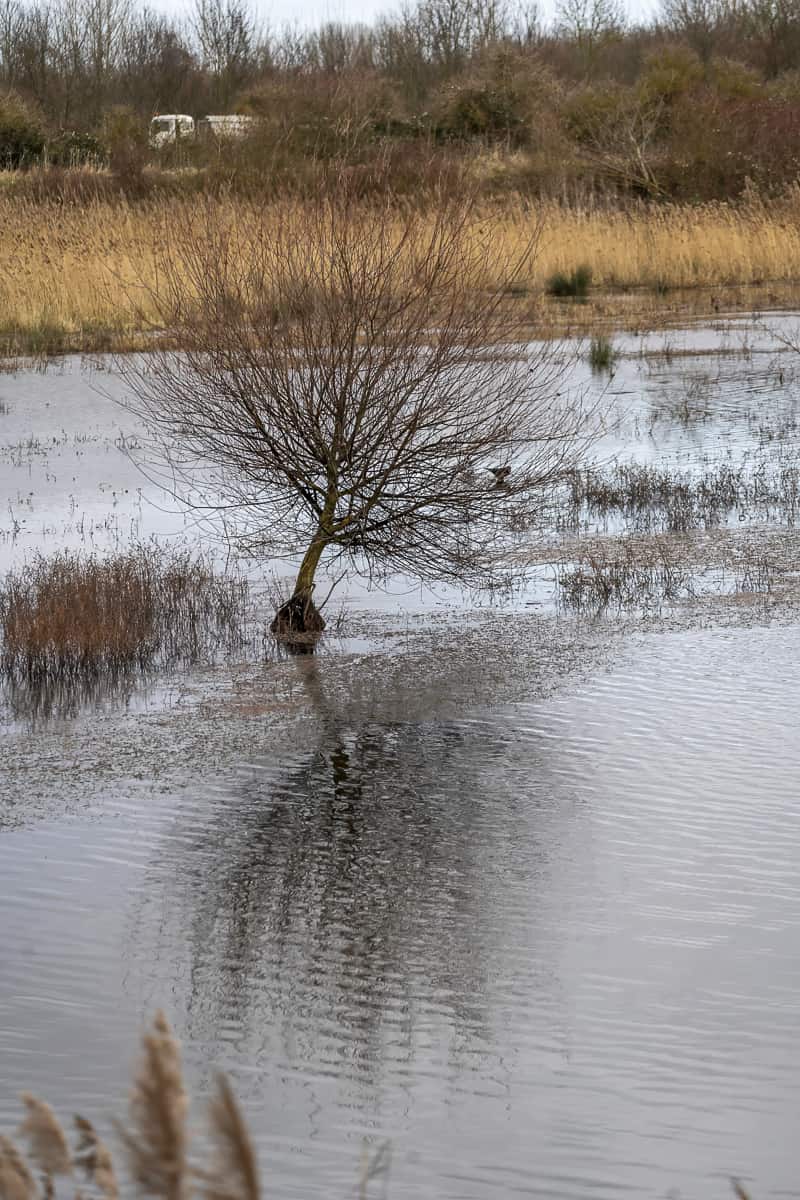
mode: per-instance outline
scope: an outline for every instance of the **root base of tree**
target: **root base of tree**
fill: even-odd
[[[299,595],[291,598],[278,609],[270,626],[271,632],[290,648],[302,652],[312,652],[326,626],[325,620],[310,598]]]

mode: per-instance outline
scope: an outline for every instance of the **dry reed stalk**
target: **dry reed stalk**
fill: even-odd
[[[23,1093],[21,1098],[28,1112],[19,1129],[19,1134],[27,1140],[29,1158],[42,1172],[45,1183],[45,1195],[51,1195],[53,1191],[53,1176],[70,1174],[72,1170],[72,1159],[66,1135],[50,1105],[28,1093]]]
[[[158,1012],[152,1030],[143,1039],[144,1054],[135,1079],[130,1105],[131,1131],[119,1123],[117,1128],[126,1149],[129,1166],[134,1179],[144,1193],[170,1200],[181,1200],[189,1193],[188,1140],[186,1125],[188,1101],[183,1081],[179,1048],[163,1013]]]
[[[33,680],[94,678],[102,673],[112,675],[146,667],[159,658],[196,660],[202,652],[221,644],[236,645],[246,602],[246,586],[243,581],[216,576],[207,563],[186,553],[165,551],[153,546],[139,546],[109,560],[66,553],[34,559],[18,572],[9,574],[0,593],[0,670],[13,677]]]

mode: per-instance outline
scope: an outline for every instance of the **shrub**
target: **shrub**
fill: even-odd
[[[680,97],[689,94],[702,85],[704,74],[703,64],[694,50],[684,45],[671,45],[646,56],[638,84],[638,90],[643,99],[670,104]]]
[[[141,119],[132,109],[124,106],[118,106],[111,109],[105,114],[103,122],[103,141],[107,147],[109,164],[115,176],[125,191],[137,191],[141,189],[143,171],[148,159],[148,131]]]
[[[40,160],[45,143],[44,127],[41,118],[18,96],[11,91],[0,95],[0,168],[13,169],[32,164]]]
[[[107,160],[108,154],[107,149],[99,138],[91,134],[74,130],[61,130],[56,134],[49,138],[46,145],[46,156],[49,163],[55,166],[66,167],[73,167],[85,165],[99,166]]]
[[[525,139],[525,123],[522,107],[522,98],[513,88],[500,86],[491,82],[474,82],[451,86],[443,97],[436,125],[436,132],[439,137],[466,140],[480,138],[488,142],[504,141],[513,145],[520,145]]]
[[[561,272],[554,273],[548,280],[546,286],[546,294],[559,298],[586,298],[591,284],[592,274],[591,268],[586,265],[579,265],[568,274]]]

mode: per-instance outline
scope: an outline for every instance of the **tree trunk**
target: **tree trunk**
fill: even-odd
[[[313,602],[314,576],[323,552],[330,539],[320,526],[305,555],[298,573],[292,597],[279,608],[270,627],[272,632],[289,645],[297,648],[306,647],[309,651],[325,628],[325,621]]]

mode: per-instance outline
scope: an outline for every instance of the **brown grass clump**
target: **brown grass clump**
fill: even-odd
[[[172,553],[153,547],[137,547],[122,555],[107,560],[65,552],[48,558],[40,557],[8,576],[0,596],[0,670],[13,680],[43,683],[48,680],[77,681],[149,668],[158,662],[195,661],[218,646],[235,643],[246,603],[246,584],[216,576],[204,561],[187,553]]]

